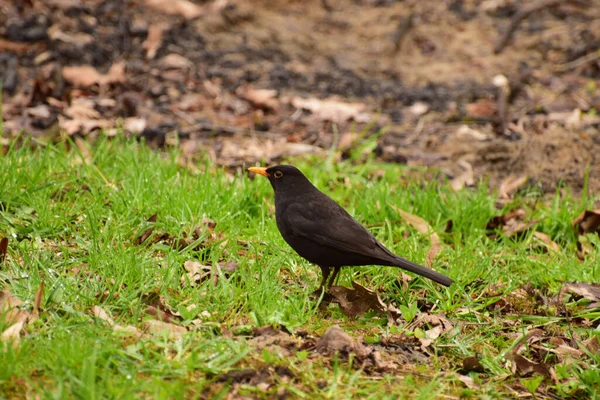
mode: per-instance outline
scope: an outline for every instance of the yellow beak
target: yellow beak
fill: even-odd
[[[266,177],[270,177],[270,175],[266,172],[267,168],[261,167],[251,167],[247,169],[249,170],[248,171],[261,175],[265,176]]]

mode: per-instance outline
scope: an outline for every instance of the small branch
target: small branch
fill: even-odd
[[[412,12],[409,15],[401,20],[393,37],[394,53],[397,53],[401,48],[403,40],[408,33],[413,27],[413,22],[414,16]]]
[[[600,60],[600,50],[596,50],[594,51],[574,60],[564,64],[559,65],[554,68],[554,71],[559,72],[565,72],[569,70],[578,68],[578,67],[593,63],[594,62]]]
[[[507,44],[522,21],[527,18],[531,14],[545,8],[554,6],[567,0],[541,0],[529,6],[523,7],[512,19],[506,31],[497,42],[494,48],[494,54],[498,54],[502,52]]]

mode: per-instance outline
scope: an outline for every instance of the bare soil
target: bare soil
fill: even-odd
[[[365,137],[354,133],[374,134],[385,128],[374,151],[384,161],[438,167],[461,187],[484,177],[496,188],[509,177],[527,177],[529,184],[553,193],[562,181],[580,194],[588,174],[590,191],[600,190],[600,167],[594,158],[600,146],[599,119],[600,39],[600,4],[599,0],[517,2],[509,0],[396,1],[378,0],[308,0],[304,1],[260,0],[222,0],[191,3],[183,0],[90,1],[54,0],[17,2],[0,0],[0,78],[3,83],[3,130],[13,136],[22,130],[41,139],[59,140],[66,135],[95,137],[100,131],[111,136],[117,125],[158,145],[180,144],[189,158],[207,150],[217,163],[234,167],[260,161],[275,162],[285,157],[314,153],[337,144],[344,149],[356,146]],[[503,46],[500,41],[507,31],[513,32]]]

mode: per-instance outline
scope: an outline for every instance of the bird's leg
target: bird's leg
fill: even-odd
[[[336,280],[340,271],[341,267],[333,267],[333,273],[331,276],[327,285],[327,288],[330,288]]]
[[[320,287],[316,290],[320,292],[320,291],[330,287],[330,285],[328,285],[328,278],[330,274],[331,270],[330,267],[326,267],[320,266],[322,273],[322,281]],[[334,272],[335,274],[335,270],[334,268]]]

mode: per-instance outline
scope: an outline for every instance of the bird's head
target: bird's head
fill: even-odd
[[[296,190],[306,187],[307,184],[312,186],[308,179],[304,176],[300,170],[293,166],[289,165],[278,165],[267,168],[261,167],[252,167],[248,168],[248,171],[262,175],[268,178],[275,192],[280,192]]]

